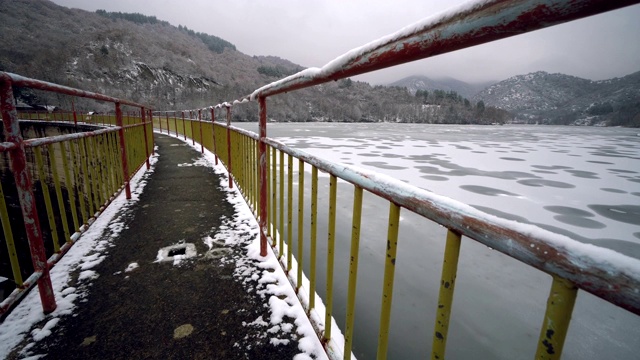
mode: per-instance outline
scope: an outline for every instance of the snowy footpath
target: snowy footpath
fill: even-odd
[[[17,359],[159,358],[168,359],[203,358],[248,359],[325,359],[326,355],[293,290],[272,252],[264,258],[259,256],[258,225],[241,195],[234,189],[227,189],[228,178],[222,165],[214,165],[213,155],[207,151],[202,154],[187,143],[165,136],[156,136],[157,152],[153,157],[151,170],[141,169],[132,180],[132,199],[127,201],[121,193],[82,236],[69,252],[51,271],[58,307],[52,314],[42,314],[37,288],[32,291],[0,325],[0,358]]]

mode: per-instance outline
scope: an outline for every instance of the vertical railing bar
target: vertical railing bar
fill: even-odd
[[[378,340],[377,359],[387,359],[388,341],[391,313],[392,299],[393,295],[394,279],[396,260],[397,244],[399,231],[400,207],[394,203],[390,203],[387,243],[387,250],[385,260],[385,270],[383,284],[383,290],[381,310],[379,335]]]
[[[270,199],[271,191],[271,157],[272,147],[265,145],[265,154],[264,154],[266,161],[266,196],[265,203],[268,222],[266,224],[267,237],[273,239],[273,236],[271,223],[273,215],[271,212],[271,197]]]
[[[61,153],[65,177],[65,182],[67,190],[72,218],[74,225],[74,231],[79,230],[80,226],[77,211],[75,198],[74,191],[75,187],[72,182],[72,180],[75,181],[75,176],[73,179],[71,177],[71,173],[69,169],[69,161],[67,157],[72,150],[70,141],[69,144],[69,153],[67,153],[66,148],[65,142],[60,142],[59,144]]]
[[[259,97],[259,137],[260,139],[258,144],[259,148],[259,155],[257,163],[259,164],[259,204],[260,234],[260,255],[264,257],[267,253],[268,211],[268,206],[267,202],[268,196],[268,157],[269,159],[268,150],[265,141],[267,136],[266,123],[267,112],[266,105],[266,99],[263,97]]]
[[[59,252],[60,248],[59,240],[58,236],[57,227],[54,214],[49,190],[45,175],[44,166],[41,147],[33,147],[33,151],[36,162],[37,171],[40,184],[47,214],[50,232],[52,236],[53,247],[55,252]]]
[[[112,158],[114,166],[114,176],[116,180],[116,190],[121,187],[124,183],[124,179],[122,170],[121,159],[118,155],[119,153],[118,149],[119,147],[118,139],[118,135],[112,132],[110,139],[112,150]]]
[[[351,351],[353,340],[353,326],[355,318],[355,307],[357,284],[357,276],[358,266],[360,233],[362,206],[363,189],[358,186],[354,186],[354,197],[352,221],[352,229],[349,274],[346,316],[345,333],[344,335],[345,339],[343,360],[347,360],[351,359]]]
[[[164,127],[162,124],[163,120],[164,117],[165,122],[166,120],[167,128],[167,134],[170,135],[169,125],[168,116],[168,112],[164,111],[166,112],[162,112],[166,115],[163,117],[161,115],[163,113],[159,113],[158,116],[158,120],[160,124],[161,130],[160,134],[161,133],[162,135],[162,129],[163,131]]]
[[[23,287],[23,281],[20,269],[19,260],[17,254],[9,217],[2,186],[0,183],[0,220],[2,225],[5,241],[14,279],[14,282],[18,288]]]
[[[200,108],[198,111],[198,118],[199,130],[200,138],[201,152],[203,155],[204,151],[203,139],[202,118],[202,112]]]
[[[432,359],[445,359],[445,354],[449,323],[452,307],[460,248],[461,246],[461,234],[449,229],[447,233],[439,294],[438,305],[435,327],[432,346]]]
[[[567,280],[554,276],[548,299],[544,318],[539,337],[537,350],[535,358],[540,360],[545,359],[553,360],[561,358],[564,342],[567,334],[577,295],[577,287]]]
[[[89,169],[91,178],[91,197],[92,195],[94,205],[95,205],[93,213],[95,215],[100,210],[101,204],[98,189],[99,183],[95,161],[96,161],[95,156],[93,152],[94,148],[94,139],[91,137],[86,137],[86,142],[87,160],[90,161]]]
[[[279,232],[280,236],[279,243],[279,257],[281,258],[284,254],[283,255],[284,243],[284,239],[285,235],[284,230],[284,186],[285,182],[284,171],[285,166],[284,159],[284,152],[280,151],[279,154],[280,166],[280,170],[279,181],[280,179],[279,188],[280,195],[279,202]]]
[[[292,189],[293,177],[293,156],[288,153],[287,170],[288,174],[287,201],[287,225],[288,223],[287,232],[287,272],[291,271],[292,265],[292,234],[293,200],[293,193]]]
[[[218,165],[218,152],[216,147],[215,120],[215,110],[212,106],[210,110],[211,112],[212,132],[213,147],[212,151],[214,155],[215,161],[215,165]]]
[[[186,125],[185,115],[184,111],[181,112],[182,118],[183,132],[183,136],[185,141],[187,140]]]
[[[302,285],[303,256],[304,242],[304,172],[304,163],[302,159],[299,159],[298,164],[298,233],[297,272],[297,286],[296,291],[299,290]]]
[[[317,237],[317,217],[318,183],[318,170],[316,166],[312,166],[312,176],[311,199],[311,222],[310,245],[310,278],[309,301],[309,312],[315,308],[315,298],[316,276],[316,261],[317,253],[316,255]]]
[[[230,126],[231,118],[231,108],[230,106],[226,106],[226,118],[227,128],[226,127],[227,134],[227,139],[228,163],[227,165],[229,181],[229,188],[233,188],[232,164],[231,160],[232,156],[231,151],[231,132],[229,126]]]
[[[82,167],[79,152],[79,146],[78,144],[79,140],[74,140],[69,143],[70,147],[71,159],[73,166],[75,189],[78,194],[78,200],[82,217],[82,224],[87,224],[88,220],[87,211],[85,207],[86,206],[84,193],[82,189],[86,183],[80,179],[82,171]]]
[[[99,199],[99,204],[98,208],[101,208],[106,202],[105,190],[104,165],[101,152],[101,148],[99,138],[95,136],[91,137],[92,141],[93,149],[92,148],[93,154],[94,166],[96,174],[96,182],[97,196]]]
[[[89,203],[88,206],[88,215],[85,224],[88,224],[88,220],[95,215],[95,209],[92,196],[91,185],[89,178],[88,162],[89,160],[87,155],[86,142],[86,138],[82,138],[79,144],[80,151],[80,155],[78,160],[81,162],[83,177],[83,182],[84,184],[86,197]]]
[[[249,140],[251,145],[251,150],[252,154],[251,159],[251,175],[253,192],[253,196],[255,208],[257,210],[259,209],[259,199],[260,195],[259,190],[259,170],[258,163],[259,159],[258,154],[259,141],[250,138]],[[260,212],[256,211],[257,215]]]
[[[192,145],[195,146],[195,133],[194,124],[195,124],[193,112],[191,110],[189,113],[189,118],[191,130],[191,133]]]
[[[119,133],[120,144],[121,158],[122,160],[123,178],[127,200],[131,199],[130,178],[128,166],[127,151],[125,137],[124,129],[122,127],[122,114],[120,106],[120,103],[116,103],[116,118],[117,126],[120,126]]]
[[[328,343],[331,339],[332,322],[333,294],[334,264],[335,250],[336,212],[337,186],[337,179],[335,175],[331,174],[330,179],[329,213],[328,218],[328,234],[327,257],[327,272],[326,295],[325,328],[323,338],[323,343]]]
[[[272,239],[272,246],[275,247],[279,238],[277,228],[277,177],[277,149],[272,147],[271,148],[271,177],[272,181],[271,190],[271,209],[272,207],[271,217]]]
[[[57,165],[55,159],[55,152],[53,144],[48,144],[47,147],[51,169],[51,173],[53,178],[56,194],[56,198],[58,203],[58,209],[62,224],[65,242],[71,242],[70,234],[67,220],[66,211],[59,178],[58,174]],[[61,154],[63,156],[65,155]]]
[[[104,154],[103,156],[105,164],[106,173],[107,195],[107,200],[114,194],[116,187],[116,182],[113,175],[114,164],[113,163],[112,151],[109,134],[105,134],[101,136],[102,142],[102,146]]]
[[[105,134],[103,139],[105,147],[106,154],[107,170],[107,175],[109,188],[108,191],[109,196],[113,195],[117,191],[118,187],[118,180],[117,169],[118,165],[114,156],[117,152],[113,144],[111,134]]]
[[[141,120],[144,134],[145,154],[146,158],[145,161],[146,165],[146,169],[149,170],[150,168],[149,155],[148,135],[147,131],[146,116],[146,112],[144,107],[142,107],[141,110]],[[177,122],[176,125],[176,138],[178,134],[177,129]]]
[[[175,127],[176,138],[179,138],[178,122],[177,117],[175,112],[173,112],[174,125]]]

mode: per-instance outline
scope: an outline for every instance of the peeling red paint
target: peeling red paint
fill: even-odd
[[[53,312],[57,307],[51,283],[40,225],[33,194],[31,181],[27,167],[24,143],[19,128],[17,114],[14,104],[13,92],[11,80],[3,72],[0,76],[0,106],[5,134],[7,141],[17,145],[9,151],[10,167],[14,177],[24,221],[27,238],[31,254],[34,272],[42,273],[37,283],[39,289],[42,306],[45,313]]]

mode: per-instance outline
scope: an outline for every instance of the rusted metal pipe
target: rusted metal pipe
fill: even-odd
[[[73,117],[74,125],[78,126],[77,125],[77,116],[75,106],[75,101],[72,100],[72,107]]]
[[[44,313],[52,313],[57,307],[50,277],[39,219],[37,213],[35,197],[32,188],[32,183],[27,166],[24,143],[20,132],[19,123],[13,95],[12,80],[6,73],[0,73],[0,110],[2,117],[6,140],[17,145],[9,151],[10,163],[10,168],[14,177],[24,221],[27,238],[29,244],[34,271],[42,274],[37,283]]]
[[[34,79],[11,73],[5,72],[0,72],[0,77],[10,80],[13,86],[24,87],[54,92],[79,97],[90,98],[96,100],[104,101],[137,107],[145,106],[134,102],[104,95],[73,88],[52,83]]]

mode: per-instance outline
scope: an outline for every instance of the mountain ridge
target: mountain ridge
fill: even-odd
[[[212,35],[197,33],[182,25],[176,27],[167,22],[140,14],[109,13],[101,11],[95,13],[59,6],[47,0],[1,0],[3,5],[0,9],[0,49],[0,70],[144,103],[155,110],[170,110],[199,108],[245,96],[257,88],[303,69],[300,65],[275,56],[252,56],[241,53],[230,42]],[[510,108],[491,98],[470,97],[473,89],[456,79],[439,79],[442,89],[415,91],[402,86],[373,86],[364,82],[345,79],[269,98],[269,116],[273,121],[403,122],[422,123],[473,124],[501,123],[523,118],[530,122],[535,120],[518,107]],[[598,102],[595,95],[592,106],[584,109],[584,104],[576,104],[581,111],[600,119],[582,124],[638,124],[636,106],[631,102],[610,101]],[[558,110],[560,106],[554,103],[549,109],[536,109],[535,117],[545,123],[579,124],[580,118],[571,112]],[[17,97],[32,99],[70,109],[70,98],[18,89]],[[251,103],[233,108],[233,121],[257,121],[257,104]],[[77,98],[75,105],[80,111],[113,111],[109,106]],[[618,82],[611,80],[606,90],[615,93]],[[634,88],[616,98],[635,96]],[[544,110],[557,112],[552,116],[538,114]]]
[[[523,75],[518,75],[489,86],[472,98],[476,101],[482,101],[486,104],[506,110],[514,114],[515,122],[572,125],[640,126],[640,71],[618,78],[595,81],[564,74],[539,71]]]
[[[470,83],[459,80],[452,77],[433,78],[423,75],[412,75],[390,83],[386,86],[399,86],[408,88],[411,94],[415,94],[417,90],[435,91],[434,90],[454,91],[467,98],[471,98],[488,86],[496,82]]]

